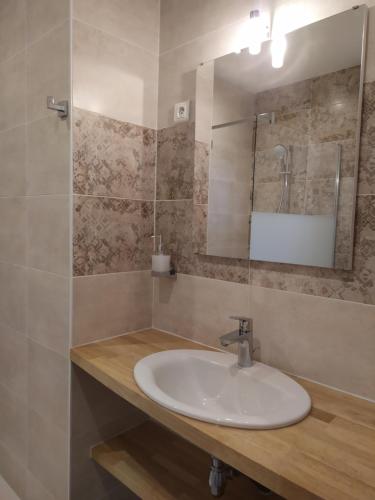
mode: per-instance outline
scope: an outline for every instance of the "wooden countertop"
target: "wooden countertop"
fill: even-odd
[[[73,362],[107,387],[160,423],[202,449],[224,461],[283,497],[296,500],[321,498],[334,500],[359,499],[367,500],[375,499],[375,404],[301,379],[297,381],[310,393],[313,403],[311,414],[302,422],[286,428],[273,430],[252,430],[229,428],[198,421],[172,412],[162,407],[143,394],[136,384],[133,375],[133,369],[138,360],[152,353],[169,349],[190,348],[202,349],[207,348],[191,341],[155,330],[148,330],[71,349],[71,358]]]

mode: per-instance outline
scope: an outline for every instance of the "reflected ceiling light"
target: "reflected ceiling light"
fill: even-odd
[[[287,47],[287,42],[286,37],[283,33],[273,38],[271,44],[272,67],[276,69],[282,68],[284,64],[284,60]]]
[[[258,9],[250,11],[249,32],[250,36],[248,49],[250,54],[257,55],[261,52],[262,42],[268,38],[268,28],[265,23],[263,17]]]
[[[250,13],[250,18],[249,29],[250,33],[249,48],[249,54],[256,55],[260,53],[263,40],[262,25],[261,18],[259,10],[252,10]]]

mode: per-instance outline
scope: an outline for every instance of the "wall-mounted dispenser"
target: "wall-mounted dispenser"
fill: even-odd
[[[150,238],[154,239],[156,250],[152,257],[152,275],[155,277],[166,277],[175,278],[177,273],[171,268],[171,256],[163,254],[162,243],[162,237],[159,233],[159,235],[154,235]]]

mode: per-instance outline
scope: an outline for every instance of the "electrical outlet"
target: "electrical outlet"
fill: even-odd
[[[188,121],[189,119],[189,114],[190,102],[188,101],[184,101],[186,102],[182,102],[175,104],[174,113],[174,121],[177,122]]]

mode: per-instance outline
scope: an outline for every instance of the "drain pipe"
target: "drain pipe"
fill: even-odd
[[[220,460],[212,456],[212,461],[209,476],[209,485],[212,496],[217,497],[221,497],[224,493],[227,479],[229,478],[232,479],[234,474],[234,469],[233,469]]]
[[[213,456],[212,455],[211,460],[212,460],[210,469],[209,478],[209,486],[212,496],[216,497],[220,497],[224,494],[227,480],[232,479],[240,475],[240,472]],[[253,480],[251,480],[255,485],[261,495],[267,496],[272,494],[271,490],[267,488]]]

